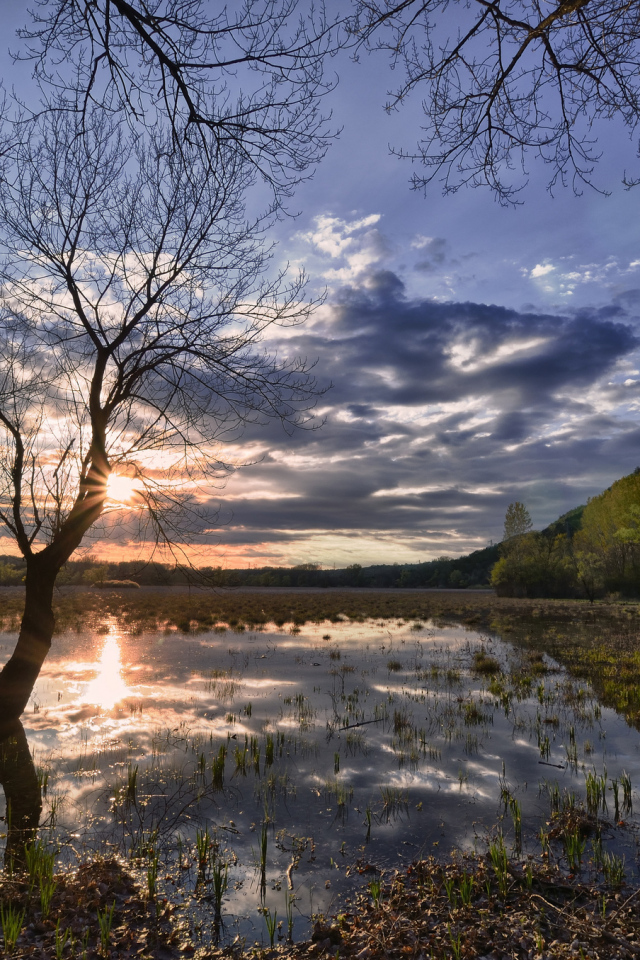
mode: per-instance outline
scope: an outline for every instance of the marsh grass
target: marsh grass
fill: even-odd
[[[500,672],[500,664],[496,659],[488,654],[484,646],[473,654],[473,671],[482,675],[491,675]]]
[[[601,865],[605,879],[608,885],[614,888],[619,888],[623,884],[625,876],[625,863],[624,859],[613,853],[606,851],[602,853],[601,861]]]
[[[55,933],[55,950],[56,960],[62,960],[66,945],[72,933],[71,929],[67,927],[63,931],[60,926],[60,919],[58,919],[56,924]],[[70,944],[73,948],[73,939]],[[75,952],[72,948],[71,953]]]
[[[104,910],[97,909],[97,917],[99,929],[101,954],[105,958],[109,956],[109,943],[111,936],[115,906],[114,900],[110,908],[105,906]]]
[[[591,604],[581,601],[533,600],[497,597],[489,593],[403,593],[392,591],[339,591],[307,593],[302,589],[293,593],[261,591],[240,593],[207,590],[172,592],[161,587],[132,592],[114,590],[98,591],[64,587],[55,593],[54,608],[58,632],[92,623],[98,626],[113,616],[121,619],[131,632],[172,627],[188,633],[220,629],[260,629],[270,622],[282,627],[288,623],[301,627],[309,621],[317,623],[327,620],[336,623],[344,619],[362,623],[365,618],[383,621],[395,619],[412,620],[417,624],[430,620],[452,621],[509,632],[517,622],[543,623],[549,620],[562,623],[600,623],[627,627],[640,622],[640,608],[635,604],[606,602]],[[0,590],[0,618],[5,631],[17,630],[24,603],[24,592],[18,590]]]
[[[4,952],[8,955],[12,954],[21,931],[24,922],[26,910],[21,910],[11,902],[0,902],[0,920],[2,927]]]
[[[556,865],[530,863],[524,872],[515,863],[509,866],[511,880],[506,885],[496,878],[490,857],[464,857],[464,865],[452,859],[439,863],[432,859],[416,861],[403,873],[396,873],[386,884],[374,881],[376,889],[363,894],[341,929],[344,953],[348,956],[377,956],[374,945],[384,943],[385,954],[395,957],[409,955],[408,946],[425,938],[428,946],[425,955],[444,960],[491,956],[581,957],[580,949],[569,947],[575,941],[588,944],[588,953],[609,960],[627,953],[624,943],[634,944],[640,930],[640,919],[631,903],[616,904],[612,912],[597,886],[588,887],[582,880],[572,882],[561,873]],[[464,877],[473,882],[464,902],[459,899]],[[426,919],[429,933],[425,935]]]
[[[454,802],[473,797],[479,782],[464,759],[483,752],[485,742],[507,727],[514,740],[530,740],[543,760],[557,761],[565,743],[578,755],[576,731],[582,744],[587,729],[598,751],[597,709],[589,685],[545,674],[556,669],[539,653],[514,646],[486,669],[478,669],[474,638],[451,650],[405,626],[390,646],[368,650],[358,662],[346,642],[342,653],[311,640],[311,658],[288,639],[285,644],[301,654],[298,663],[319,668],[311,681],[298,675],[265,717],[262,687],[247,704],[247,691],[233,708],[218,707],[219,727],[189,733],[185,726],[153,731],[149,757],[133,762],[142,755],[123,745],[101,755],[86,748],[75,764],[81,773],[104,770],[114,798],[112,820],[122,837],[122,852],[137,858],[140,881],[147,884],[148,913],[157,920],[170,883],[192,895],[203,915],[208,902],[219,922],[228,883],[241,884],[232,847],[216,850],[207,823],[217,822],[242,856],[241,840],[233,841],[232,833],[243,834],[242,811],[256,820],[265,812],[257,833],[253,890],[265,904],[268,852],[274,865],[273,887],[280,890],[286,864],[278,838],[283,820],[300,816],[293,798],[301,759],[312,772],[313,791],[299,778],[297,784],[320,802],[303,810],[327,829],[321,841],[342,866],[335,844],[344,833],[346,812],[354,799],[354,788],[339,776],[353,778],[358,820],[349,824],[349,849],[371,840],[372,823],[376,825],[375,842],[367,852],[396,856],[391,844],[410,834],[390,825],[410,810],[425,811],[410,818],[432,832],[428,797],[412,773],[454,781]],[[631,811],[632,785],[624,772],[612,780],[594,771],[575,781],[578,797],[549,784],[550,821],[542,839],[543,856],[575,871],[580,867],[586,837],[606,811],[605,789],[619,812]],[[248,643],[262,642],[260,637],[233,640],[233,668],[194,672],[199,688],[226,705],[247,682]],[[511,896],[515,886],[534,890],[536,871],[507,860],[501,835],[491,846],[488,895]],[[472,869],[448,873],[450,908],[467,909],[477,897],[481,874]],[[523,823],[533,807],[524,791],[516,797],[506,784],[504,818],[512,818],[515,853],[521,851]],[[595,869],[612,886],[620,872],[615,861],[607,860],[600,841]],[[183,627],[191,633],[210,628],[196,611]],[[315,871],[312,854],[300,863],[301,871]],[[225,612],[219,604],[211,614],[217,628]],[[374,792],[387,778],[408,786],[382,786],[378,798]],[[394,762],[412,765],[411,773],[398,774]],[[227,750],[234,761],[232,778],[225,770]],[[217,645],[223,664],[227,655],[225,641]],[[361,809],[367,796],[375,798],[366,806],[363,830]],[[268,829],[276,836],[275,849],[269,850]],[[176,861],[174,852],[179,829],[183,834]],[[239,831],[228,818],[239,811]],[[330,881],[335,889],[343,879],[342,871]],[[331,697],[324,720],[322,698]],[[405,661],[387,659],[398,650]],[[362,764],[358,758],[370,753],[373,759]],[[458,796],[456,769],[464,796]],[[287,926],[292,917],[287,899]],[[159,853],[164,868],[158,876]],[[352,620],[361,623],[362,610]],[[586,791],[586,811],[580,804]],[[397,848],[404,857],[412,851]],[[55,909],[57,889],[51,893]]]
[[[395,820],[408,812],[408,798],[406,790],[393,786],[381,786],[380,791],[383,804],[381,816],[385,821]]]
[[[492,865],[500,894],[504,899],[507,895],[509,886],[509,866],[508,857],[502,834],[499,834],[498,837],[490,842],[488,850],[488,856]]]
[[[219,859],[215,859],[212,869],[212,888],[215,916],[218,920],[221,915],[223,898],[228,886],[228,864]]]

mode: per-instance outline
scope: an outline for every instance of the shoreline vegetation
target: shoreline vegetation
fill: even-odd
[[[78,586],[98,586],[111,580],[131,580],[142,586],[201,586],[218,588],[255,587],[295,588],[300,587],[333,588],[347,587],[392,588],[490,588],[491,569],[500,557],[498,546],[492,546],[458,558],[441,557],[435,560],[412,564],[379,564],[362,567],[360,563],[337,569],[323,569],[317,563],[305,563],[291,567],[267,567],[240,569],[213,567],[190,568],[185,566],[172,566],[156,562],[129,561],[106,563],[89,556],[82,560],[69,561],[62,569],[56,581],[57,587]],[[23,559],[10,555],[0,555],[0,586],[22,585],[26,570]]]
[[[207,566],[199,568],[141,561],[104,562],[91,555],[65,563],[56,578],[56,587],[87,586],[108,588],[126,583],[130,586],[178,586],[219,588],[296,588],[443,589],[494,589],[499,596],[517,599],[585,599],[592,603],[597,600],[640,599],[640,467],[582,506],[576,507],[541,531],[534,531],[526,505],[516,501],[507,508],[503,541],[457,558],[443,556],[419,563],[363,565],[356,563],[340,569],[323,569],[320,564],[309,562],[290,567],[268,567],[237,569]],[[26,565],[20,557],[0,554],[0,586],[19,586],[25,581]]]
[[[490,841],[487,855],[453,853],[445,859],[425,858],[384,874],[372,863],[359,860],[351,867],[362,879],[361,887],[334,916],[314,915],[312,939],[294,942],[281,926],[269,931],[271,942],[249,944],[238,939],[226,947],[192,942],[179,923],[174,904],[162,897],[126,862],[115,857],[87,860],[74,869],[56,873],[40,869],[47,855],[34,843],[26,867],[3,875],[0,886],[4,954],[17,960],[61,958],[138,957],[151,960],[193,956],[199,960],[227,957],[271,958],[354,957],[360,960],[419,958],[443,959],[524,957],[545,960],[562,957],[620,960],[640,954],[640,915],[636,907],[640,888],[630,889],[613,876],[601,884],[582,881],[577,870],[567,875],[545,850],[540,857],[508,854],[500,833]]]
[[[569,624],[616,624],[622,628],[640,624],[640,601],[609,598],[594,602],[578,599],[516,598],[500,596],[489,590],[388,590],[371,588],[318,590],[312,587],[287,590],[210,588],[197,587],[177,590],[160,586],[132,592],[126,584],[107,589],[64,588],[57,590],[53,600],[57,633],[111,615],[121,619],[124,626],[137,632],[169,626],[187,633],[209,630],[222,623],[230,629],[264,629],[268,624],[298,626],[311,622],[398,618],[424,620],[445,618],[478,629],[513,629],[518,621],[528,626],[548,621]],[[0,591],[0,619],[6,631],[17,630],[24,604],[24,591],[19,588]]]
[[[340,569],[323,569],[319,563],[309,562],[290,567],[268,567],[237,569],[207,566],[199,568],[141,561],[104,562],[91,555],[66,562],[56,577],[56,587],[89,586],[95,587],[178,586],[219,588],[338,589],[342,588],[397,589],[494,589],[499,596],[520,599],[564,599],[609,600],[640,599],[640,467],[582,506],[572,509],[541,531],[533,530],[530,514],[522,502],[511,503],[506,511],[503,541],[457,558],[442,556],[425,562],[363,565],[356,563]],[[25,581],[26,567],[24,560],[12,555],[0,555],[0,586],[19,586]]]

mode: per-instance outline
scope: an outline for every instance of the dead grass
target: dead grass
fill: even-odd
[[[597,603],[592,605],[584,601],[532,600],[497,597],[489,593],[434,592],[381,590],[345,591],[307,591],[302,588],[288,593],[264,590],[238,592],[207,590],[177,593],[163,587],[138,591],[114,590],[88,590],[66,588],[56,593],[54,606],[58,630],[81,629],[89,621],[96,625],[111,617],[119,617],[133,632],[169,624],[186,633],[212,629],[220,623],[237,630],[246,627],[263,627],[267,624],[301,626],[308,622],[337,622],[345,618],[354,622],[372,619],[434,620],[444,625],[455,622],[479,629],[490,628],[506,634],[524,621],[536,624],[547,621],[571,624],[615,623],[635,626],[640,618],[640,605],[625,603]],[[17,629],[23,608],[23,592],[16,589],[0,589],[0,618],[5,630]]]
[[[143,960],[160,957],[168,959],[182,956],[179,947],[185,943],[173,926],[171,918],[174,908],[165,901],[157,904],[144,898],[140,888],[123,863],[114,858],[83,863],[76,870],[55,875],[56,887],[47,916],[43,917],[37,887],[30,889],[29,877],[16,873],[12,879],[4,875],[0,883],[0,900],[5,908],[11,903],[18,913],[25,909],[24,925],[12,956],[16,959],[51,960],[56,956],[56,943],[69,931],[68,938],[61,954],[62,958],[81,957],[84,949],[86,958],[106,957],[119,958],[139,957]],[[115,904],[107,952],[102,953],[98,913],[107,911]]]
[[[312,942],[295,946],[296,957],[338,955],[367,960],[398,960],[421,957],[442,960],[466,958],[565,957],[620,958],[640,954],[637,942],[640,932],[636,893],[605,894],[603,911],[603,891],[596,887],[568,880],[555,867],[539,864],[510,862],[507,890],[499,891],[491,865],[483,857],[440,864],[431,859],[414,863],[405,873],[397,873],[383,886],[377,905],[368,892],[360,895],[350,909],[337,917],[334,925],[318,925]],[[465,889],[467,902],[463,903],[461,890]]]

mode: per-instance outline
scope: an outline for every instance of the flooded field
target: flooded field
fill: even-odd
[[[192,634],[166,628],[134,631],[111,615],[98,626],[58,635],[23,721],[26,742],[3,752],[3,784],[10,800],[7,861],[23,838],[18,825],[40,823],[38,837],[59,862],[72,865],[94,854],[126,856],[151,898],[175,904],[180,923],[194,943],[263,943],[308,937],[313,915],[338,913],[349,894],[365,888],[374,898],[379,880],[419,858],[501,849],[525,865],[531,857],[557,860],[565,873],[614,890],[638,876],[638,823],[634,811],[640,777],[640,736],[622,714],[602,704],[588,681],[571,676],[539,643],[427,620],[336,621],[287,627],[231,630],[221,624]],[[0,657],[9,652],[16,635],[0,634]]]

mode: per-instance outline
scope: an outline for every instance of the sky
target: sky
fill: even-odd
[[[318,382],[329,388],[319,400],[317,428],[286,433],[276,424],[250,427],[229,455],[250,465],[236,471],[210,501],[219,520],[193,539],[195,561],[240,567],[315,562],[328,567],[359,563],[403,563],[464,554],[500,540],[505,509],[514,499],[526,503],[538,530],[640,465],[640,244],[638,235],[640,188],[626,192],[621,182],[625,172],[638,175],[637,143],[611,121],[595,128],[603,154],[595,180],[610,196],[586,188],[581,197],[561,187],[550,197],[543,168],[529,163],[530,180],[516,208],[502,208],[486,189],[466,190],[444,197],[435,182],[424,195],[410,190],[411,165],[390,155],[388,145],[412,147],[419,135],[419,98],[389,117],[382,108],[394,79],[382,54],[351,62],[346,54],[330,62],[340,81],[326,102],[341,133],[312,178],[297,190],[288,216],[273,229],[276,262],[306,269],[312,292],[326,291],[326,300],[306,325],[268,344],[280,352],[315,359]],[[104,557],[140,555],[140,543],[94,540],[87,548]],[[17,24],[15,6],[1,0],[7,38]],[[7,84],[26,80],[6,57],[0,63]]]

